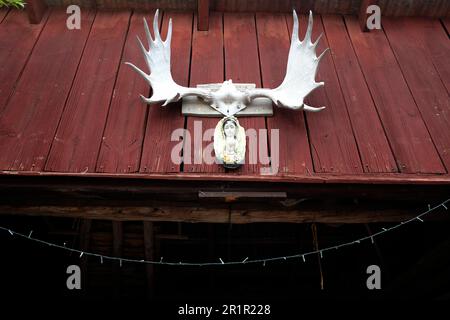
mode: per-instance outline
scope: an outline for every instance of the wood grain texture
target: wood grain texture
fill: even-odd
[[[224,80],[224,64],[223,41],[223,18],[222,13],[211,13],[209,31],[197,31],[195,27],[193,31],[192,53],[190,71],[190,81],[189,86],[194,88],[197,84],[214,83],[222,83]],[[206,141],[200,140],[197,133],[197,143],[194,138],[196,132],[198,132],[203,136],[208,129],[211,134],[220,118],[191,117],[187,117],[187,129],[191,136],[190,147],[190,157],[185,157],[184,172],[224,172],[225,170],[220,164],[206,162],[203,153],[207,153],[209,158],[214,155],[212,138],[213,134],[204,137]],[[185,141],[185,149],[186,151],[188,141]],[[194,17],[194,26],[198,22]]]
[[[408,173],[445,173],[445,170],[418,109],[406,83],[390,46],[383,31],[367,33],[361,33],[356,19],[352,17],[346,17],[345,19],[349,34],[376,106],[381,118],[400,171]]]
[[[167,106],[163,107],[162,103],[149,106],[149,113],[146,126],[145,137],[142,152],[140,168],[140,172],[146,173],[151,172],[180,172],[180,164],[176,163],[171,157],[171,152],[174,147],[184,141],[172,140],[172,134],[175,130],[184,128],[185,118],[181,113],[181,101],[176,103],[172,103]],[[172,18],[173,28],[171,48],[171,70],[174,81],[183,86],[188,86],[189,78],[189,70],[193,21],[193,15],[190,13],[179,13],[165,12],[163,20],[162,35],[166,35],[169,19]]]
[[[442,28],[439,24],[424,18],[410,18],[406,19],[398,18],[394,20],[391,18],[385,18],[383,22],[384,29],[401,68],[406,81],[428,129],[441,158],[448,171],[450,168],[450,102],[449,93],[439,75],[439,74],[430,57],[430,53],[427,42],[422,41],[428,37],[434,38],[429,42],[436,41],[442,41],[447,44],[447,48],[442,51],[447,52],[447,56],[442,58],[445,60],[442,68],[447,68],[450,73],[450,45],[449,40],[445,40],[445,35]]]
[[[254,83],[257,87],[261,87],[261,79],[259,65],[259,60],[255,19],[254,14],[246,13],[238,13],[234,14],[224,13],[224,41],[225,63],[225,79],[232,79],[234,83]],[[261,129],[266,129],[265,117],[239,117],[240,125],[246,129],[248,133],[255,133],[247,139],[245,164],[237,170],[233,171],[237,173],[252,174],[259,174],[261,165],[259,154],[268,155],[267,139],[260,140],[258,135]],[[260,146],[262,150],[258,150]]]
[[[86,10],[81,21],[83,29],[71,31],[67,30],[66,23],[67,16],[64,10],[55,10],[51,14],[45,27],[35,47],[24,71],[8,104],[1,112],[0,121],[1,134],[0,139],[0,167],[7,170],[43,170],[45,163],[64,105],[72,84],[94,16],[94,12]]]
[[[45,24],[35,25],[29,25],[26,14],[18,10],[12,10],[7,16],[6,13],[9,12],[5,9],[0,11],[0,21],[5,17],[0,26],[0,59],[1,63],[0,68],[0,112],[4,108],[8,100],[12,94],[15,86],[38,38]]]
[[[147,95],[149,91],[149,84],[139,75],[128,66],[123,63],[127,62],[131,62],[143,70],[147,69],[142,52],[137,44],[136,35],[145,42],[145,34],[143,24],[144,16],[148,20],[152,17],[152,13],[134,13],[131,19],[129,30],[125,44],[123,56],[121,60],[105,131],[103,135],[96,171],[101,172],[138,172],[147,118],[147,107],[140,98],[139,94]]]
[[[0,214],[7,215],[18,215],[64,217],[121,221],[145,221],[144,223],[167,221],[174,222],[205,223],[230,223],[234,224],[257,223],[309,223],[313,222],[324,223],[363,223],[386,222],[398,222],[413,218],[416,214],[410,209],[395,208],[391,209],[387,208],[378,209],[365,206],[349,207],[344,206],[331,209],[322,208],[310,209],[284,209],[272,210],[257,209],[221,208],[187,207],[176,207],[172,206],[162,207],[117,207],[95,206],[68,207],[60,206],[22,206],[18,207],[0,206]],[[146,238],[146,244],[151,245],[151,240]]]
[[[271,130],[279,130],[279,147],[270,148],[271,157],[274,157],[274,152],[278,152],[279,156],[278,174],[312,173],[313,169],[307,131],[303,112],[281,108],[274,107],[274,117],[267,117],[267,127],[269,134],[269,144]],[[262,80],[262,84],[264,88],[274,88],[280,85],[285,75],[288,55],[290,43],[288,31],[284,15],[257,13],[256,18]]]
[[[363,166],[365,172],[397,172],[398,170],[381,122],[359,65],[358,60],[355,54],[342,17],[340,16],[322,16],[323,23],[330,48],[330,52],[336,71],[352,125],[353,130],[357,143]]]
[[[116,12],[98,11],[74,82],[69,96],[45,167],[46,171],[75,172],[95,171],[97,159],[101,143],[114,86],[130,18],[130,11],[124,11]]]
[[[325,81],[325,86],[315,90],[305,98],[305,103],[311,106],[316,107],[326,106],[326,109],[318,113],[305,113],[309,133],[309,137],[314,164],[314,171],[319,172],[358,173],[363,172],[360,156],[349,117],[346,105],[331,55],[329,51],[321,60],[316,77],[316,82]],[[315,18],[312,38],[314,42],[320,34],[324,33],[322,22],[320,17]],[[317,47],[317,56],[329,47],[327,36],[325,33]],[[304,34],[307,27],[307,15],[298,17],[300,20],[299,25],[301,30],[300,35]],[[288,14],[287,18],[289,29],[292,27],[292,16]]]
[[[444,31],[438,20],[424,19],[420,19],[422,23],[419,28],[416,28],[417,32],[415,36],[425,47],[434,66],[448,92],[450,92],[450,61],[449,57],[450,47],[449,35],[450,29],[450,17],[443,21],[447,21],[447,35]]]

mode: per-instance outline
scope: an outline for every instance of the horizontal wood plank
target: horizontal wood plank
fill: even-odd
[[[50,206],[22,207],[0,206],[0,214],[7,215],[23,215],[80,218],[122,221],[150,221],[157,222],[161,221],[199,223],[225,223],[229,224],[262,223],[310,223],[314,222],[323,223],[359,223],[392,222],[404,221],[413,217],[418,213],[410,209],[384,209],[368,208],[363,206],[350,208],[346,207],[330,209],[306,209],[276,210],[224,208],[180,207],[85,207],[68,207]]]

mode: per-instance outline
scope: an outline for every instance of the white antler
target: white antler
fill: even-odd
[[[144,17],[144,25],[147,39],[149,46],[149,51],[146,50],[139,37],[137,37],[140,46],[144,55],[147,65],[150,70],[151,74],[149,75],[144,72],[133,64],[128,62],[125,63],[131,66],[134,70],[147,80],[153,90],[153,94],[149,99],[141,95],[141,98],[147,103],[151,103],[164,102],[163,107],[169,103],[177,101],[186,96],[192,95],[201,97],[206,100],[211,99],[209,92],[203,89],[191,88],[184,87],[179,85],[173,80],[170,69],[170,47],[172,32],[172,19],[169,20],[168,33],[165,42],[161,38],[158,25],[159,21],[158,16],[160,10],[156,10],[153,22],[153,27],[155,39],[152,38],[146,21]]]
[[[318,112],[326,107],[317,108],[311,107],[304,104],[304,99],[310,92],[319,87],[324,85],[324,82],[315,83],[315,78],[320,60],[328,49],[327,49],[317,58],[315,50],[321,36],[312,44],[311,40],[313,21],[312,11],[310,11],[307,31],[304,40],[300,41],[298,35],[299,24],[297,15],[294,9],[293,14],[294,21],[291,44],[288,59],[286,74],[284,79],[280,86],[274,89],[255,89],[249,92],[249,98],[253,99],[257,97],[269,97],[278,107],[285,107],[294,109],[298,109],[302,108],[306,111]]]

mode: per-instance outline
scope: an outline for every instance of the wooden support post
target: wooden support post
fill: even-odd
[[[80,232],[80,250],[84,252],[89,251],[90,237],[90,232],[92,223],[92,219],[84,219],[81,221]],[[85,254],[81,259],[81,270],[82,288],[85,292],[87,289],[87,279],[88,275],[87,270],[87,257]]]
[[[25,5],[27,14],[29,19],[30,24],[39,24],[41,21],[47,9],[47,5],[45,1],[46,0],[28,0]]]
[[[113,255],[116,257],[122,257],[123,251],[123,223],[120,221],[112,221],[113,241]],[[121,278],[121,270],[120,263],[113,264],[114,288],[114,294],[113,292],[115,298],[120,298]]]
[[[375,5],[379,1],[375,0],[362,0],[361,3],[358,19],[359,19],[359,23],[360,25],[361,31],[365,32],[369,32],[370,31],[367,27],[367,17],[368,19],[367,8],[371,5]]]
[[[198,0],[197,8],[198,10],[198,23],[197,27],[199,31],[208,31],[209,29],[209,0]]]
[[[144,221],[143,224],[144,239],[145,255],[145,259],[154,261],[155,259],[154,241],[155,241],[154,227],[152,222]],[[153,299],[155,295],[155,274],[154,265],[150,264],[147,264],[146,267],[147,278],[148,292],[148,298]]]

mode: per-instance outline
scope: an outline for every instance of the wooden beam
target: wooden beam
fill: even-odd
[[[155,235],[153,223],[148,221],[144,221],[143,224],[144,239],[145,255],[145,259],[151,261],[155,260]],[[147,264],[146,267],[147,280],[148,292],[148,298],[153,299],[155,295],[155,272],[154,265],[150,264]]]
[[[46,0],[28,0],[25,6],[29,21],[32,24],[39,24],[41,21],[47,9],[47,5],[45,1]]]
[[[123,226],[121,221],[112,221],[113,243],[113,255],[116,257],[122,257],[123,251]],[[114,286],[114,291],[113,293],[115,298],[120,298],[121,278],[121,269],[120,264],[114,262],[113,267],[113,276],[115,285]]]
[[[13,215],[45,216],[100,219],[123,221],[145,221],[154,222],[158,221],[202,223],[226,223],[241,224],[262,222],[271,223],[309,223],[313,222],[324,223],[363,223],[386,222],[399,222],[413,217],[420,213],[420,209],[396,207],[375,207],[371,205],[339,206],[330,206],[319,208],[310,207],[278,209],[269,207],[261,209],[255,209],[250,204],[244,208],[232,208],[190,207],[122,207],[90,206],[63,207],[59,206],[0,206],[0,214]],[[429,219],[445,219],[446,215],[432,215]]]
[[[209,29],[209,0],[198,0],[197,8],[198,10],[198,20],[197,27],[198,31],[208,31]]]
[[[361,3],[359,14],[358,18],[361,30],[361,31],[365,32],[369,32],[370,31],[367,27],[367,17],[368,19],[367,9],[370,5],[374,5],[378,3],[378,0],[362,0]]]

